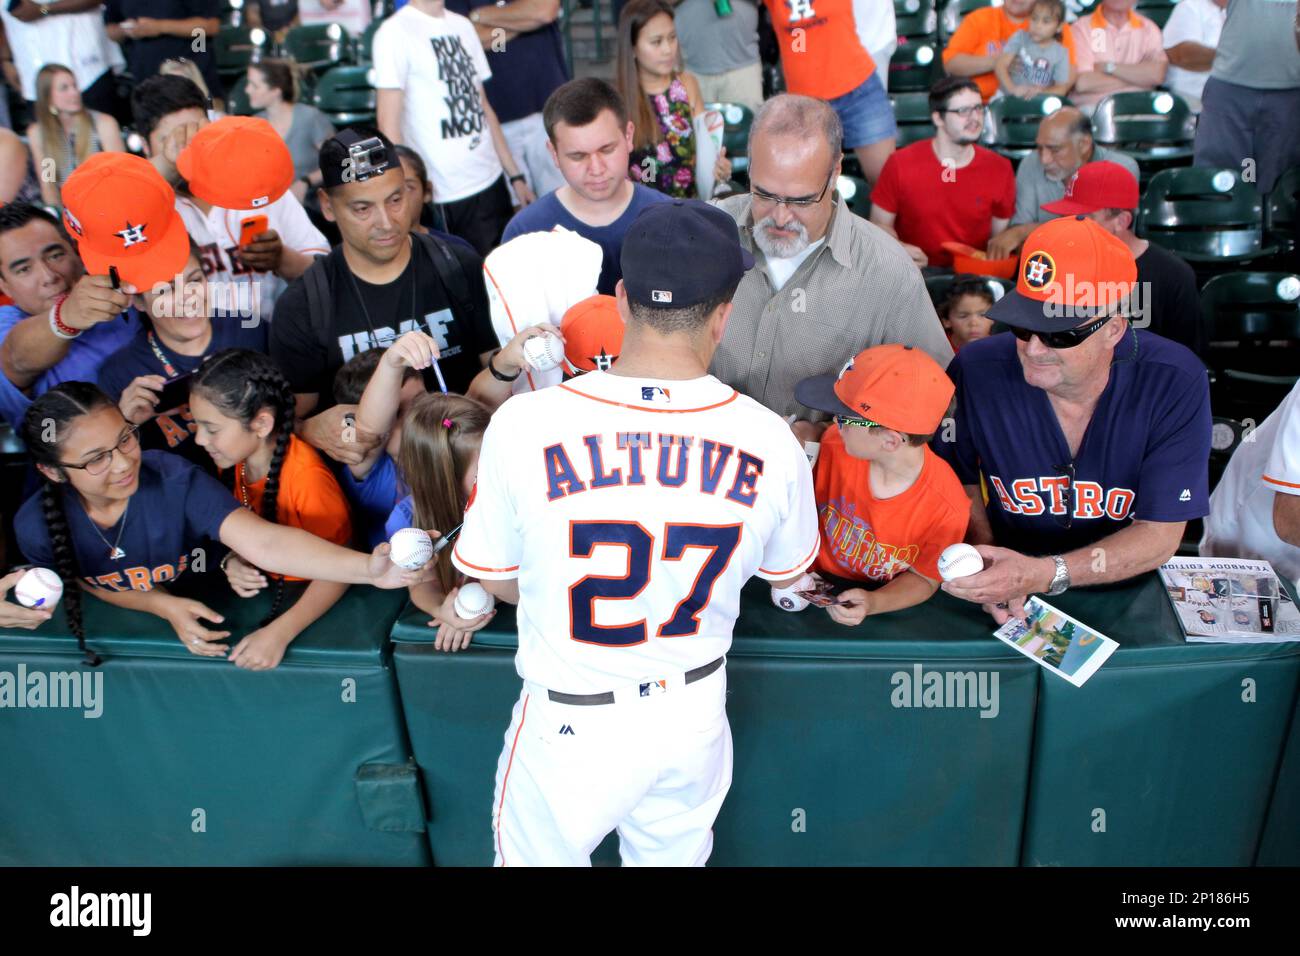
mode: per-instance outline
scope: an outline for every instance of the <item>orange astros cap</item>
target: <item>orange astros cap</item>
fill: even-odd
[[[177,158],[177,169],[187,182],[189,193],[218,207],[236,210],[260,209],[279,199],[294,181],[294,167],[289,148],[267,120],[251,117],[228,116],[208,124],[198,131]]]
[[[838,375],[821,375],[802,380],[796,387],[796,398],[808,407],[838,415],[866,419],[878,425],[908,434],[927,435],[937,430],[955,393],[955,387],[941,366],[926,353],[909,345],[889,344],[866,349],[847,363]]]
[[[624,324],[614,296],[597,294],[578,302],[566,311],[561,321],[561,330],[565,343],[565,356],[570,372],[601,370],[607,371],[620,354],[624,330]]]
[[[1015,289],[1002,297],[989,311],[989,318],[1013,327],[1045,332],[1060,332],[1077,327],[1085,320],[1110,312],[1123,303],[1135,288],[1137,273],[1135,258],[1124,243],[1085,215],[1053,219],[1037,227],[1024,241]]]
[[[92,155],[69,176],[61,191],[66,226],[77,239],[78,251],[89,274],[106,275],[115,266],[122,282],[143,291],[158,283],[168,281],[184,270],[189,251],[189,239],[182,219],[176,211],[174,191],[150,162],[131,153],[102,152]]]

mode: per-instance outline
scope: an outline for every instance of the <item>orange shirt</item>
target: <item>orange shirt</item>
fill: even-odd
[[[278,524],[300,528],[333,543],[346,546],[351,540],[350,514],[347,502],[334,475],[324,463],[315,449],[292,435],[281,469],[276,511]],[[235,497],[260,515],[266,479],[246,484],[244,480],[244,466],[242,462],[235,467]],[[250,561],[257,561],[257,555],[247,555]],[[300,578],[285,577],[290,581],[305,580]]]
[[[781,50],[781,59],[788,92],[829,100],[847,94],[867,81],[876,69],[876,64],[859,39],[854,12],[855,0],[765,0]]]
[[[814,475],[815,497],[819,513],[820,547],[815,569],[853,580],[884,582],[911,568],[930,579],[939,580],[937,561],[945,547],[964,540],[970,512],[970,500],[950,466],[925,446],[923,469],[915,482],[904,492],[888,499],[874,499],[869,487],[870,462],[852,457],[846,450],[838,428],[833,425],[824,433]]]
[[[979,56],[995,56],[1001,53],[1006,43],[1016,32],[1027,29],[1029,16],[1018,22],[1013,20],[1001,6],[976,9],[966,15],[944,49],[942,59],[946,65],[955,54],[968,54]],[[989,72],[971,77],[980,88],[983,97],[986,102],[997,92],[999,84],[995,72]],[[1068,52],[1071,65],[1076,65],[1074,35],[1068,24],[1062,28],[1061,42]]]

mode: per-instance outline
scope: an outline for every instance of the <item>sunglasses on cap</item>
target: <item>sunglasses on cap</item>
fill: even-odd
[[[854,426],[866,428],[877,428],[882,427],[880,424],[868,419],[851,417],[837,414],[832,417],[837,426],[843,428],[847,426]]]
[[[1112,318],[1121,313],[1110,313],[1082,327],[1052,332],[1046,332],[1011,326],[1010,330],[1021,342],[1028,342],[1032,336],[1036,336],[1047,347],[1053,349],[1067,349],[1076,347],[1100,329]]]

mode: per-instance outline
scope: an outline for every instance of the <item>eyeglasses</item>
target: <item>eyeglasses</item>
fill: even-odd
[[[1100,329],[1118,313],[1113,313],[1101,317],[1087,325],[1077,328],[1053,332],[1046,332],[1031,330],[1019,327],[1011,327],[1011,331],[1020,341],[1028,342],[1032,336],[1037,336],[1046,347],[1059,350],[1076,347]]]
[[[115,448],[99,453],[89,460],[81,464],[74,464],[63,462],[57,463],[63,468],[85,470],[88,475],[97,476],[104,474],[109,468],[115,451],[126,455],[138,447],[138,434],[139,426],[132,425],[125,430],[117,442]]]
[[[807,208],[815,206],[823,200],[834,178],[834,170],[832,170],[823,188],[815,198],[806,197],[800,198],[789,198],[772,195],[751,184],[751,195],[754,200],[769,204],[785,205],[794,208]]]
[[[945,108],[942,112],[956,114],[964,119],[974,114],[984,115],[988,107],[983,103],[979,103],[960,108],[952,109]]]
[[[849,426],[854,426],[866,428],[877,428],[882,427],[879,423],[863,418],[858,418],[841,415],[832,416],[836,425],[842,428]]]

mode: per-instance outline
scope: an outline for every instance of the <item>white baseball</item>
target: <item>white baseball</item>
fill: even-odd
[[[984,561],[975,547],[964,543],[949,545],[941,554],[937,562],[940,575],[943,580],[947,581],[979,573],[984,569]]]
[[[805,573],[798,581],[786,588],[771,588],[771,599],[773,604],[784,611],[795,612],[801,611],[809,605],[808,601],[795,592],[802,590],[809,590],[815,587],[816,582],[811,573]]]
[[[491,611],[495,604],[495,598],[476,582],[470,582],[460,588],[454,602],[454,613],[463,620],[471,620]]]
[[[544,333],[527,338],[524,342],[522,348],[525,360],[535,371],[542,372],[550,370],[560,365],[563,358],[563,346],[559,339],[548,333]]]
[[[390,558],[394,564],[409,570],[414,570],[423,566],[432,555],[433,545],[429,536],[423,529],[413,528],[404,528],[397,531],[390,539]]]
[[[14,588],[14,596],[21,605],[31,608],[53,608],[61,598],[64,589],[61,578],[52,570],[36,567],[28,570],[19,579]]]

